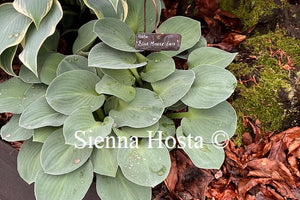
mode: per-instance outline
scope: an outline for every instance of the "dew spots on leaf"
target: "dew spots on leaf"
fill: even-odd
[[[166,173],[167,169],[164,165],[160,170],[155,173],[159,176],[165,175],[164,174]]]
[[[163,165],[159,170],[156,170],[150,167],[150,170],[159,176],[161,176],[165,175],[167,170],[166,166]]]

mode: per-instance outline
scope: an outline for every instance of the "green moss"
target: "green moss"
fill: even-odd
[[[245,30],[253,26],[258,23],[259,19],[265,16],[271,15],[274,8],[278,8],[279,6],[274,3],[273,0],[243,0],[239,1],[233,0],[220,0],[220,6],[222,10],[229,12],[240,18],[243,25],[243,29]],[[238,2],[236,6],[235,2]]]
[[[279,51],[285,53],[281,58],[282,65],[286,64],[288,55],[292,59],[295,67],[300,67],[300,41],[285,35],[285,30],[276,30],[276,32],[270,32],[265,35],[257,35],[248,39],[243,43],[243,47],[249,52],[251,52],[251,56],[257,58],[252,61],[245,64],[246,58],[240,58],[241,62],[232,64],[227,68],[240,80],[250,79],[248,77],[255,77],[258,83],[243,83],[239,82],[237,86],[237,98],[233,99],[232,96],[232,105],[236,110],[239,118],[238,121],[236,144],[241,144],[242,135],[246,130],[243,124],[243,116],[248,116],[253,121],[259,119],[265,131],[277,131],[281,130],[283,121],[286,116],[279,97],[278,93],[282,88],[286,91],[291,90],[293,79],[293,72],[295,75],[295,71],[289,72],[278,65],[278,57],[274,56],[274,52]]]

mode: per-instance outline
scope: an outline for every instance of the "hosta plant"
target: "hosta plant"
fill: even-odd
[[[226,99],[234,92],[236,79],[226,68],[232,61],[236,54],[206,46],[206,41],[201,35],[200,22],[180,15],[162,22],[158,29],[159,34],[173,33],[182,35],[181,48],[177,51],[143,52],[135,49],[135,34],[144,32],[144,0],[91,0],[77,1],[82,9],[89,9],[95,18],[78,28],[78,35],[73,44],[73,55],[64,55],[57,52],[57,46],[60,36],[56,28],[64,16],[62,6],[58,0],[17,0],[0,5],[0,67],[14,77],[0,84],[0,112],[13,113],[12,119],[0,130],[2,139],[8,141],[25,141],[18,155],[18,173],[28,184],[35,183],[35,195],[37,200],[67,200],[83,199],[95,176],[98,196],[103,200],[151,200],[151,188],[164,181],[170,171],[171,163],[169,153],[173,148],[178,148],[185,152],[198,168],[219,169],[224,159],[224,150],[217,146],[234,134],[236,126],[236,113]],[[154,31],[156,14],[152,1],[147,1],[146,32],[150,33]],[[12,61],[17,56],[23,64],[17,76],[12,69]],[[188,69],[175,65],[174,57],[187,60]],[[163,5],[162,1],[156,0],[159,15]],[[173,119],[182,119],[180,123],[175,125]],[[21,53],[15,54],[19,47]]]

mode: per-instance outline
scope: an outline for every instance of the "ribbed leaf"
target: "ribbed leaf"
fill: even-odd
[[[36,0],[29,0],[31,1],[25,0],[14,0],[13,5],[16,10],[21,13],[27,16],[32,19],[38,30],[39,25],[42,20],[47,14],[51,8],[53,1],[54,0],[42,0],[44,1]]]
[[[49,175],[45,173],[41,172],[38,176],[36,180],[35,187],[35,195],[38,200],[48,200],[52,199],[59,200],[79,200],[83,199],[89,188],[93,180],[93,167],[90,161],[75,171],[64,175],[57,176]]]
[[[19,72],[19,78],[23,80],[24,82],[29,83],[41,83],[40,79],[31,71],[24,65],[22,65]]]
[[[43,144],[38,142],[34,142],[33,143],[31,139],[24,142],[20,151],[18,155],[17,162],[17,167],[19,175],[29,184],[35,182],[37,176],[39,171],[43,168],[41,168],[40,159],[40,154],[42,147]]]
[[[49,136],[46,140],[43,146],[41,153],[41,162],[43,169],[45,173],[53,175],[57,175],[66,174],[75,170],[82,166],[88,159],[92,153],[92,149],[87,148],[83,149],[77,149],[73,146],[65,144],[65,142],[62,129],[58,129]]]
[[[23,64],[29,69],[37,76],[38,76],[37,65],[37,56],[40,49],[45,40],[55,32],[55,28],[58,23],[62,17],[63,13],[61,6],[58,0],[54,0],[54,2],[51,9],[47,15],[40,24],[38,30],[33,26],[30,27],[26,35],[25,42],[25,46],[19,57]]]
[[[0,55],[2,54],[4,50],[10,47],[15,46],[20,43],[23,39],[31,22],[32,22],[31,19],[23,15],[15,10],[12,4],[13,3],[7,3],[0,5]]]
[[[187,105],[194,108],[210,108],[222,102],[228,98],[234,91],[237,82],[235,76],[227,70],[223,68],[215,66],[207,65],[202,65],[191,69],[194,71],[196,78],[191,88],[187,94],[180,100]]]
[[[58,53],[51,53],[50,55],[49,53],[45,60],[43,64],[41,69],[40,76],[41,82],[45,83],[45,84],[49,85],[51,82],[56,76],[56,71],[60,62],[65,58],[65,55]]]
[[[113,95],[127,102],[128,102],[132,101],[135,97],[136,91],[134,87],[122,84],[110,77],[111,76],[104,75],[100,82],[96,84],[96,91],[100,94],[104,94]]]
[[[129,52],[120,51],[112,48],[108,46],[103,43],[100,43],[93,47],[90,52],[88,60],[88,65],[90,66],[103,68],[112,69],[128,69],[141,67],[147,64],[146,62],[138,63],[136,63],[137,59],[135,53]]]
[[[201,36],[200,22],[186,17],[180,16],[176,16],[167,20],[161,24],[158,30],[159,33],[168,33],[181,34],[182,38],[181,45],[180,49],[177,51],[164,51],[163,53],[168,55],[170,56],[174,56],[194,46],[199,40]]]
[[[4,140],[12,142],[13,141],[19,141],[26,140],[32,137],[33,133],[33,130],[30,130],[20,127],[19,124],[20,115],[18,115],[14,114],[7,124],[2,127],[1,130],[1,138]]]
[[[13,59],[15,55],[17,48],[17,46],[13,46],[13,47],[8,48],[2,52],[2,54],[0,56],[0,68],[4,70],[7,73],[12,76],[16,76],[16,75],[13,70],[12,65]]]
[[[228,138],[221,137],[217,138],[219,142],[223,141],[233,136],[235,132],[237,123],[237,116],[235,111],[229,103],[225,101],[212,108],[208,109],[197,109],[189,108],[188,115],[182,119],[181,124],[183,131],[186,135],[190,134],[195,137],[197,136],[201,136],[204,142],[209,143],[213,143],[212,138],[214,133],[219,131],[223,131],[228,134]]]
[[[160,81],[151,84],[154,91],[155,92],[161,97],[164,103],[164,107],[168,107],[174,104],[178,101],[184,96],[185,96],[191,87],[194,81],[195,77],[195,75],[193,71],[183,70],[176,70],[176,71],[166,78]]]
[[[57,76],[65,72],[75,70],[86,70],[91,72],[96,73],[96,72],[95,68],[89,67],[88,66],[88,59],[82,56],[76,55],[71,55],[67,56],[60,62],[58,67],[56,73]]]
[[[184,151],[189,157],[192,160],[193,164],[199,168],[206,169],[220,169],[224,161],[225,157],[225,153],[223,149],[222,148],[218,148],[214,146],[211,144],[201,144],[202,146],[198,145],[196,140],[190,139],[190,140],[183,134],[182,129],[181,127],[178,127],[176,134],[178,140],[179,140],[187,146],[183,147],[182,145],[182,147]],[[191,145],[191,148],[188,147],[188,145]]]
[[[132,74],[129,69],[103,69],[105,68],[101,69],[102,72],[107,75],[121,83],[127,85],[132,85],[134,84],[136,79],[135,78]]]
[[[97,20],[92,20],[80,27],[78,31],[78,35],[73,45],[73,53],[75,54],[81,51],[88,51],[88,50],[94,41],[96,40],[97,36],[93,31],[94,25]]]
[[[139,51],[134,48],[135,42],[135,35],[133,31],[131,29],[126,23],[114,18],[106,18],[99,20],[95,23],[94,30],[94,31],[103,42],[107,45],[113,48],[121,51],[130,52],[137,52]]]
[[[118,166],[117,159],[117,155],[118,149],[114,148],[101,148],[99,149],[94,149],[93,153],[91,157],[91,161],[92,161],[94,169],[94,172],[98,174],[108,176],[115,177],[117,172]]]
[[[135,33],[139,33],[144,32],[144,0],[127,0],[129,10],[128,11],[128,15],[125,22],[127,23],[134,32]],[[151,33],[154,29],[155,25],[156,15],[155,8],[152,1],[148,0],[146,6],[146,31],[147,33]],[[158,17],[158,23],[160,20],[161,9],[161,4],[160,0],[155,0],[157,6],[159,19]]]
[[[164,110],[163,103],[160,97],[153,92],[147,89],[136,88],[136,95],[135,99],[128,103],[121,100],[120,99],[118,107],[114,110],[110,110],[109,114],[114,120],[117,126],[118,127],[127,126],[135,128],[141,128],[150,126],[156,123],[160,118]]]
[[[45,95],[47,87],[43,84],[33,84],[32,86],[27,89],[24,95],[23,102],[22,102],[24,109],[28,107],[28,106],[39,98]]]
[[[225,51],[216,48],[210,47],[204,47],[195,50],[189,55],[188,60],[188,65],[190,69],[201,65],[212,65],[220,67],[225,68],[232,62],[237,53],[229,53]]]
[[[44,143],[48,137],[50,135],[60,127],[52,127],[48,126],[50,127],[44,127],[36,129],[34,129],[33,141],[36,142]]]
[[[149,82],[155,82],[163,79],[167,77],[175,71],[175,63],[173,59],[171,57],[161,53],[153,53],[146,57],[149,59],[149,60],[145,68],[141,73],[141,78],[146,81]]]
[[[162,144],[160,149],[158,141],[152,141],[150,148],[148,139],[143,139],[139,144],[139,148],[125,148],[119,149],[118,156],[118,163],[125,177],[130,181],[134,183],[142,186],[153,187],[157,185],[163,181],[167,176],[169,172],[171,164],[169,153],[166,147]]]
[[[99,196],[102,200],[117,200],[115,199],[122,200],[150,200],[151,198],[151,187],[145,187],[137,185],[127,180],[124,176],[120,170],[118,170],[116,177],[109,177],[105,176],[97,175],[97,180],[96,184],[97,192]]]
[[[19,114],[23,112],[23,106],[22,104],[25,92],[32,84],[28,84],[23,82],[23,81],[18,78],[12,78],[0,84],[0,113],[4,112],[8,112],[12,113]]]
[[[62,74],[57,77],[52,81],[47,90],[46,98],[50,106],[59,112],[68,115],[72,113],[75,109],[86,106],[90,107],[92,111],[94,111],[101,107],[105,100],[104,95],[99,95],[95,90],[95,86],[101,79],[94,73],[84,70],[72,70],[74,71],[69,71]]]
[[[84,145],[85,145],[90,144],[89,139],[90,136],[94,139],[99,136],[103,138],[110,134],[111,133],[111,129],[114,122],[113,122],[112,118],[108,117],[105,118],[103,122],[96,122],[91,111],[90,111],[89,107],[83,107],[76,110],[69,116],[65,122],[63,130],[66,143],[67,144],[74,145],[77,147]],[[96,140],[93,140],[91,145],[93,145],[95,141]],[[84,140],[86,144],[83,144],[82,140]],[[80,140],[77,138],[80,137]]]
[[[127,13],[126,6],[126,2],[122,1],[122,0],[118,2],[117,7],[117,9],[116,10],[111,2],[111,0],[100,0],[102,1],[96,0],[83,0],[86,5],[95,13],[99,20],[100,19],[106,17],[110,17],[119,19],[123,20],[126,19]]]
[[[30,129],[34,129],[43,127],[48,126],[61,126],[64,122],[67,117],[67,116],[64,115],[53,110],[47,102],[44,96],[42,96],[27,107],[23,112],[20,119],[20,126],[24,128]]]

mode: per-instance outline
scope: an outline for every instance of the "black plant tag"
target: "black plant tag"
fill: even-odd
[[[179,34],[167,34],[147,33],[137,33],[135,39],[135,49],[139,50],[156,51],[164,50],[167,51],[175,51],[179,50],[181,43],[181,35]]]

